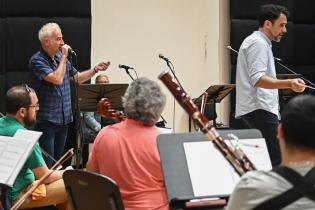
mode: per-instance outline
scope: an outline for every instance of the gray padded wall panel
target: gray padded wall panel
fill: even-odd
[[[91,6],[89,0],[56,0],[52,1],[38,0],[29,0],[25,1],[17,0],[6,0],[6,12],[7,16],[22,16],[35,17],[33,16],[42,17],[64,17],[68,16],[75,17],[91,17]]]
[[[4,75],[1,75],[0,73],[0,100],[1,98],[0,102],[1,100],[0,107],[0,112],[4,114],[4,110],[5,106],[3,101],[5,100],[3,100],[5,97],[5,91],[3,91],[5,88],[5,79]]]
[[[40,27],[45,23],[46,23],[47,19],[43,18],[27,17],[9,17],[6,21],[7,34],[6,45],[8,46],[6,50],[7,55],[6,60],[7,71],[18,71],[16,70],[28,71],[28,63],[30,56],[38,50],[40,46],[37,33]]]
[[[30,75],[28,71],[26,70],[24,71],[19,71],[7,72],[5,76],[6,79],[5,83],[6,89],[8,89],[15,85],[24,84],[24,83],[30,85],[29,80],[30,82]]]
[[[294,10],[294,16],[293,18],[295,23],[301,23],[308,24],[306,23],[314,24],[315,22],[314,7],[315,9],[315,1],[313,0],[299,0],[301,1],[296,0],[294,2],[293,0]]]
[[[315,25],[313,24],[295,24],[294,37],[294,48],[290,49],[294,52],[294,65],[311,65],[315,64],[315,58],[314,60],[315,50],[315,41],[314,37],[315,31]]]
[[[5,20],[4,18],[0,18],[0,75],[4,73],[5,71],[5,35],[6,37],[5,33],[3,33],[5,29]]]
[[[260,10],[260,6],[264,4],[275,3],[286,6],[291,12],[292,10],[292,0],[230,0],[230,13],[231,19],[257,19],[257,15],[259,10]]]

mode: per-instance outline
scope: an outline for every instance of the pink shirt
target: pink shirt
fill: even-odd
[[[109,177],[116,181],[121,192],[124,204],[126,210],[153,209],[165,210],[168,209],[168,203],[157,145],[157,141],[158,129],[154,126],[143,126],[142,123],[129,119],[120,123],[105,127],[99,133],[96,138],[90,157],[90,162],[99,169],[100,173]]]

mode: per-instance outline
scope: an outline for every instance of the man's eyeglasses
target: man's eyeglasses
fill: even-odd
[[[39,104],[35,104],[37,105],[30,105],[29,108],[33,107],[34,108],[39,108]]]

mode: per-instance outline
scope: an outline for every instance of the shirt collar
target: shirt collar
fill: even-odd
[[[47,59],[48,59],[53,62],[53,61],[49,54],[41,47],[40,46],[40,51],[43,56]],[[55,56],[55,62],[56,60],[59,64],[59,62],[61,58],[61,54],[59,51]]]
[[[272,47],[272,43],[270,39],[268,38],[266,34],[260,31],[256,31],[255,33],[260,36],[264,39],[265,39],[269,46]]]

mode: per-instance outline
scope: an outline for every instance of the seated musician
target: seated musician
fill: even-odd
[[[282,157],[282,162],[281,166],[270,171],[257,171],[249,172],[242,177],[230,198],[227,209],[232,210],[268,209],[305,210],[315,209],[315,159],[315,143],[314,139],[315,117],[315,97],[310,95],[299,95],[288,102],[285,106],[281,116],[282,121],[278,128],[278,136]],[[294,182],[299,182],[299,175],[303,176],[302,181],[306,181],[305,175],[310,172],[312,174],[305,186],[301,185],[299,189],[295,188],[289,191],[295,184]],[[309,188],[310,194],[303,195],[304,187]],[[282,195],[281,199],[275,197]],[[297,199],[290,199],[294,197]]]
[[[84,133],[85,139],[89,141],[89,142],[93,142],[97,134],[101,129],[101,127],[108,125],[114,124],[115,122],[113,119],[109,118],[103,118],[96,112],[85,112],[83,113],[84,123],[85,121]],[[105,84],[109,83],[109,80],[107,75],[103,74],[100,74],[96,77],[95,82],[97,84]]]
[[[0,118],[0,135],[5,136],[13,136],[18,129],[25,129],[34,125],[36,121],[36,116],[39,109],[38,99],[34,90],[25,85],[11,87],[7,92],[5,100],[7,111],[6,117]],[[37,190],[28,198],[20,208],[23,209],[55,205],[58,209],[63,210],[71,209],[67,196],[62,178],[63,171],[54,171],[44,182],[45,185],[41,185],[41,190],[37,191]],[[45,164],[38,142],[33,151],[20,172],[13,186],[9,191],[8,196],[13,204],[23,195],[35,180],[39,180],[45,174],[50,171]]]
[[[149,209],[164,210],[168,209],[168,203],[159,154],[157,146],[157,137],[159,133],[158,129],[155,125],[164,107],[166,98],[157,83],[145,78],[139,78],[132,82],[123,97],[123,106],[127,119],[119,123],[103,128],[97,136],[87,165],[87,170],[90,171],[100,173],[109,177],[116,181],[121,192],[124,204],[126,210],[147,210]]]

